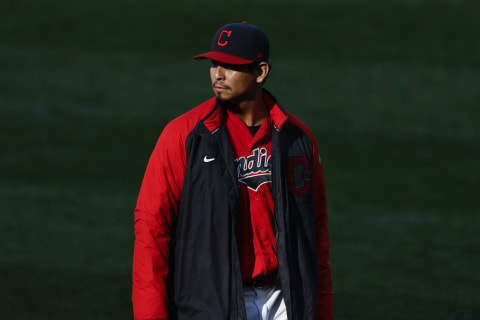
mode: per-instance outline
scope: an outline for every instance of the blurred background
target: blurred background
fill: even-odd
[[[146,164],[157,138],[168,121],[212,96],[207,61],[192,61],[192,56],[209,50],[211,39],[220,25],[246,20],[261,27],[270,36],[273,71],[266,87],[315,132],[325,168],[330,217],[331,256],[336,320],[359,319],[480,319],[479,159],[480,47],[480,2],[473,0],[306,0],[224,1],[220,3],[193,1],[120,0],[116,1],[2,0],[0,4],[0,315],[1,319],[131,319],[131,265],[133,246],[133,211]]]

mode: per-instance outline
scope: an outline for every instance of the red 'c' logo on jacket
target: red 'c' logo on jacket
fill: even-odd
[[[287,164],[287,179],[289,188],[291,192],[295,195],[306,195],[310,189],[312,176],[312,172],[310,169],[309,160],[305,157],[295,156],[289,158]]]

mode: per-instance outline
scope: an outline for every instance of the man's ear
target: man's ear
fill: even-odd
[[[270,71],[270,65],[266,62],[260,62],[257,67],[256,69],[257,75],[256,82],[259,83],[259,84],[264,82],[268,75]]]

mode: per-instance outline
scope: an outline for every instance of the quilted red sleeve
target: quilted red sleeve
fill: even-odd
[[[328,217],[323,166],[319,156],[317,145],[315,140],[313,140],[314,148],[312,163],[312,171],[314,199],[315,221],[318,257],[318,281],[317,320],[333,320],[332,286],[329,253]]]
[[[141,187],[134,213],[134,220],[135,238],[132,279],[132,297],[134,316],[134,320],[159,319],[168,319],[168,304],[166,284],[167,282],[169,253],[173,223],[176,217],[182,189],[186,165],[186,159],[184,141],[176,127],[170,123],[162,133],[149,160]]]

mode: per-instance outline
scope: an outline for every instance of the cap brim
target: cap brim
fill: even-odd
[[[199,55],[192,57],[195,59],[209,59],[225,63],[232,64],[239,64],[237,65],[248,64],[253,63],[254,61],[235,56],[230,54],[225,53],[216,51],[212,51],[207,53]]]

